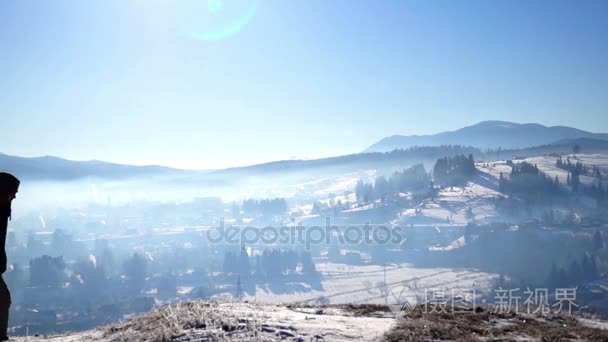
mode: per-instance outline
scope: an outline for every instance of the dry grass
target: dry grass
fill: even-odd
[[[200,301],[193,301],[170,305],[157,309],[147,314],[114,324],[104,328],[104,337],[110,341],[189,341],[193,340],[202,341],[232,340],[239,341],[255,341],[264,340],[260,334],[263,328],[258,317],[237,312],[229,314],[224,310],[219,310],[219,304]]]
[[[489,309],[476,311],[471,310],[443,313],[425,313],[424,307],[419,306],[399,319],[394,328],[385,335],[385,341],[506,341],[524,340],[543,341],[608,341],[608,330],[588,327],[582,324],[574,317],[570,315],[555,315],[544,317],[538,317],[514,312],[504,313],[494,312]]]
[[[386,305],[370,304],[363,304],[359,305],[349,304],[344,306],[344,310],[351,313],[355,316],[372,316],[385,313],[389,313],[391,312],[390,308]]]
[[[257,305],[244,303],[237,304],[194,301],[166,306],[144,315],[113,324],[103,328],[103,338],[108,341],[170,341],[174,342],[191,341],[249,341],[302,340],[298,332],[291,324],[289,318],[274,320]],[[392,329],[384,335],[385,341],[531,341],[608,341],[608,331],[583,325],[577,317],[565,314],[540,317],[521,313],[506,313],[494,312],[492,308],[462,309],[456,312],[438,313],[426,313],[423,306],[419,306],[400,317]],[[390,307],[379,305],[354,305],[338,306],[326,305],[289,308],[295,311],[302,310],[320,315],[329,314],[334,311],[339,311],[351,316],[363,316],[370,317],[390,313]],[[323,333],[323,326],[319,326],[319,333]]]

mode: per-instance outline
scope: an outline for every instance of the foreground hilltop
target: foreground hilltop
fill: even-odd
[[[299,341],[445,341],[450,340],[483,341],[487,340],[522,341],[608,341],[608,322],[595,319],[577,317],[565,314],[540,317],[523,313],[495,313],[489,307],[453,312],[429,313],[422,305],[402,314],[397,314],[388,307],[379,305],[332,305],[312,306],[270,305],[247,303],[215,303],[204,301],[192,301],[163,307],[146,314],[84,332],[52,336],[18,337],[16,341],[41,341],[52,342],[67,341],[219,341],[272,341],[276,340]]]

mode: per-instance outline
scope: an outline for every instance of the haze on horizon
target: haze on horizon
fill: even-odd
[[[189,168],[216,168],[295,158],[314,158],[359,152],[385,136],[430,134],[459,128],[488,119],[570,126],[595,132],[607,131],[608,48],[603,39],[608,36],[608,2],[599,1],[409,1],[355,2],[346,0],[282,1],[259,0],[253,14],[235,34],[213,41],[195,39],[184,32],[184,25],[204,25],[211,16],[192,1],[105,1],[71,2],[60,0],[49,2],[1,1],[0,6],[0,113],[4,138],[0,143],[0,152],[23,156],[53,155],[74,160],[102,160],[131,164],[156,164]],[[212,15],[228,15],[227,22],[239,21],[252,1],[224,1],[221,11]]]

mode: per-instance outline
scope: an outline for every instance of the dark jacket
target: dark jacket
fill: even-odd
[[[6,246],[5,248],[7,234],[8,224],[8,220],[11,214],[11,211],[10,207],[0,206],[0,274],[2,274],[6,271],[7,267],[7,263]]]

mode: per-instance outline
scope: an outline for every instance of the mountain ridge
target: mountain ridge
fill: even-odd
[[[562,140],[582,138],[594,138],[608,141],[608,133],[595,133],[567,126],[547,126],[536,123],[518,123],[494,120],[489,120],[451,131],[447,131],[426,135],[393,135],[386,137],[371,145],[362,152],[387,152],[396,149],[418,146],[460,145],[481,148],[505,148],[509,149],[530,147],[550,144]]]
[[[26,157],[16,156],[0,153],[0,170],[12,173],[23,179],[61,180],[65,180],[88,177],[112,178],[117,179],[143,175],[152,175],[156,174],[185,172],[187,171],[158,165],[151,165],[139,166],[115,163],[97,160],[80,161],[76,161],[53,156]]]
[[[355,169],[374,168],[399,164],[405,166],[404,162],[416,163],[425,162],[434,162],[437,158],[459,154],[467,154],[472,153],[475,157],[484,159],[493,158],[509,159],[515,156],[531,156],[552,153],[571,153],[573,145],[579,145],[584,153],[608,153],[608,140],[589,138],[579,138],[562,140],[552,144],[540,145],[522,149],[505,149],[499,153],[485,152],[478,148],[457,145],[421,146],[414,150],[404,149],[399,149],[388,152],[366,152],[309,160],[283,160],[244,166],[213,170],[186,170],[154,165],[144,166],[138,166],[93,160],[89,161],[74,161],[51,156],[41,157],[24,157],[12,156],[0,153],[0,170],[13,173],[19,178],[33,180],[50,180],[61,181],[92,177],[111,179],[122,179],[141,176],[172,175],[185,176],[180,178],[188,179],[192,176],[219,176],[236,175],[244,173],[266,173],[299,171],[316,169],[325,170],[329,168],[346,171]]]
[[[342,170],[349,170],[355,168],[392,166],[406,162],[433,162],[437,158],[455,154],[474,154],[476,158],[511,158],[515,156],[530,156],[534,154],[553,153],[571,153],[573,145],[580,145],[584,153],[608,153],[608,133],[593,133],[566,126],[553,126],[549,127],[535,123],[527,123],[523,124],[494,120],[485,121],[453,131],[442,132],[434,135],[406,136],[394,135],[384,139],[362,152],[316,159],[287,159],[258,164],[211,170],[186,170],[157,165],[138,166],[97,160],[75,161],[53,156],[29,157],[11,156],[0,152],[0,170],[13,173],[20,178],[32,180],[69,180],[90,177],[113,179],[122,179],[143,176],[170,175],[230,175],[244,172],[263,173],[300,171],[305,170],[335,168]],[[496,149],[499,146],[502,150],[498,155],[489,155],[485,149]],[[513,142],[520,147],[507,147],[505,142]],[[419,147],[419,151],[409,150],[413,147]]]

